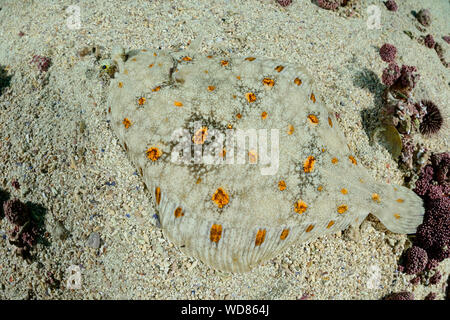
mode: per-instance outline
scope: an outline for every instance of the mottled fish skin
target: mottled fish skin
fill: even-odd
[[[234,272],[244,272],[273,257],[294,242],[305,242],[320,236],[345,229],[348,225],[361,223],[369,213],[376,215],[390,231],[401,233],[413,233],[422,221],[424,211],[421,199],[405,187],[375,182],[350,149],[332,111],[327,107],[314,87],[313,77],[301,66],[265,58],[251,57],[219,57],[181,52],[144,49],[129,52],[125,61],[120,56],[113,57],[118,65],[118,70],[111,82],[108,113],[113,130],[153,196],[164,234],[186,254],[197,258],[216,269]],[[205,146],[211,145],[213,130],[224,133],[231,129],[279,129],[279,166],[275,174],[262,175],[257,150],[250,150],[247,164],[178,164],[171,161],[171,154],[175,147],[171,134],[178,128],[186,128],[193,140]],[[203,131],[195,131],[194,122],[200,123]],[[224,150],[223,156],[229,155],[231,150]],[[252,156],[256,163],[249,163]]]

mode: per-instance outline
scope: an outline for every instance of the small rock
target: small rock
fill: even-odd
[[[360,227],[350,226],[345,230],[344,229],[344,233],[343,233],[345,241],[346,240],[351,240],[355,242],[357,242],[360,240],[361,236],[359,228]]]
[[[422,25],[427,27],[428,26],[431,24],[431,15],[429,10],[427,9],[423,9],[419,11],[416,16],[417,19]]]
[[[93,68],[88,68],[87,70],[86,68],[85,75],[86,79],[90,80],[91,79],[93,78],[96,73],[96,70],[92,69]]]
[[[70,233],[65,227],[62,221],[57,221],[53,231],[53,236],[54,234],[55,239],[63,240],[64,242],[70,234]]]
[[[82,135],[84,133],[86,129],[86,125],[85,121],[80,121],[79,124],[79,131]]]
[[[394,253],[399,253],[403,251],[404,241],[397,241],[395,244],[394,249]]]
[[[388,244],[392,247],[394,247],[396,243],[396,240],[391,238],[388,238],[386,239]]]
[[[89,236],[89,237],[86,244],[87,246],[92,248],[94,249],[98,249],[100,246],[100,234],[97,232],[92,232]]]
[[[394,12],[398,10],[398,6],[394,0],[388,0],[388,1],[384,3],[388,10],[390,11],[394,11]]]
[[[92,53],[93,51],[92,47],[85,47],[81,49],[78,53],[79,56],[82,57],[83,57]]]

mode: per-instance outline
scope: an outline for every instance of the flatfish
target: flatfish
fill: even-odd
[[[108,116],[119,141],[153,196],[156,211],[165,235],[185,253],[216,269],[231,272],[244,272],[273,257],[295,242],[305,242],[361,223],[369,213],[375,214],[390,231],[397,233],[413,233],[422,221],[424,211],[422,200],[410,190],[402,186],[376,182],[349,148],[333,112],[322,99],[314,84],[313,77],[300,65],[259,57],[224,57],[181,51],[175,52],[151,49],[144,49],[126,52],[116,50],[112,58],[117,67],[110,83],[108,102]]]

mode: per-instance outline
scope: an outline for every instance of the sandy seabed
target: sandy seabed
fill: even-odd
[[[378,80],[386,65],[379,57],[378,48],[385,43],[394,44],[399,50],[397,62],[418,67],[421,78],[414,93],[417,98],[427,98],[448,109],[450,74],[434,51],[409,38],[403,31],[408,30],[417,36],[432,33],[446,50],[450,46],[440,38],[449,34],[450,3],[446,0],[398,1],[399,11],[390,13],[380,0],[360,1],[352,16],[321,9],[309,0],[294,0],[291,6],[283,8],[274,1],[250,0],[244,1],[144,1],[138,0],[113,2],[104,0],[80,1],[4,1],[0,2],[0,63],[10,78],[0,97],[0,187],[13,197],[45,207],[45,240],[33,247],[31,263],[16,255],[14,246],[7,239],[5,219],[0,220],[0,299],[255,299],[379,299],[392,292],[411,291],[421,300],[430,292],[436,292],[438,300],[444,298],[446,280],[437,285],[410,285],[411,277],[397,271],[398,259],[410,242],[406,236],[389,232],[374,218],[365,219],[359,230],[348,230],[304,244],[296,244],[275,258],[245,274],[231,274],[216,271],[184,255],[165,238],[155,222],[151,197],[106,122],[106,102],[107,86],[99,73],[98,59],[107,58],[113,47],[119,45],[128,49],[155,48],[174,50],[184,49],[201,34],[206,35],[199,50],[206,54],[268,57],[304,65],[314,77],[322,98],[339,116],[339,122],[348,140],[350,148],[378,181],[402,183],[402,175],[386,149],[378,143],[369,140],[370,133],[377,124],[376,116],[384,86]],[[439,134],[423,141],[434,153],[448,150],[448,127]],[[411,12],[430,8],[433,20],[426,33],[422,32]],[[81,289],[68,289],[67,284],[72,266],[79,266],[81,273]],[[49,56],[52,62],[48,72],[41,72],[30,61],[34,55]],[[366,8],[374,4],[380,12],[380,29],[369,28],[367,22],[370,18]],[[80,9],[80,28],[68,28],[76,13],[70,5]],[[445,280],[449,276],[450,266],[448,259],[438,267]],[[101,238],[98,248],[86,239],[95,231]],[[78,54],[86,47],[97,47],[95,54]],[[10,186],[13,179],[20,183],[19,190]]]

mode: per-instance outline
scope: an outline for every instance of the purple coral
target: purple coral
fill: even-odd
[[[439,264],[439,262],[435,259],[429,259],[428,264],[427,262],[426,270],[433,270],[437,268]]]
[[[418,276],[417,276],[412,279],[410,281],[411,284],[416,285],[420,283],[421,278]]]
[[[442,274],[438,271],[436,271],[434,275],[429,279],[430,284],[434,285],[438,284],[441,280],[442,278]]]
[[[30,215],[28,207],[18,199],[12,199],[14,200],[9,200],[4,203],[3,206],[4,211],[5,215],[9,222],[15,225],[21,226],[25,224],[29,219]]]
[[[450,44],[450,35],[446,36],[444,36],[441,38],[449,44]]]
[[[436,43],[432,35],[430,34],[429,34],[424,38],[424,42],[427,47],[432,49],[434,48]]]
[[[417,68],[413,66],[402,65],[402,67],[400,71],[400,76],[397,80],[395,84],[399,89],[404,89],[408,91],[412,90],[415,86],[420,76],[417,72]]]
[[[394,0],[388,0],[388,1],[384,3],[388,10],[390,11],[394,11],[394,12],[398,10],[398,6]]]
[[[278,4],[283,7],[287,7],[287,6],[291,5],[292,1],[293,0],[277,0]]]
[[[17,190],[21,189],[20,188],[20,184],[17,180],[13,180],[11,183],[12,186]]]
[[[433,167],[434,169],[435,167],[435,178],[439,185],[440,185],[444,188],[443,192],[447,194],[450,193],[450,190],[448,189],[449,185],[449,181],[450,161],[450,153],[448,152],[446,153],[434,154],[431,158],[431,163]]]
[[[434,48],[437,54],[440,59],[445,61],[444,58],[444,49],[439,43],[435,43],[435,44]]]
[[[429,187],[428,196],[429,200],[427,204],[428,207],[431,208],[436,211],[436,210],[440,210],[438,206],[439,206],[438,201],[439,203],[441,199],[442,200],[443,193],[444,194],[442,186],[438,185],[432,185]]]
[[[438,186],[443,189],[440,194],[449,193],[449,182],[450,160],[450,153],[446,152],[448,153],[434,154],[431,157],[431,164],[424,167],[421,171],[419,180],[416,183],[416,187],[414,190],[417,194],[428,200],[429,192],[433,190],[432,186]]]
[[[448,62],[446,62],[444,54],[444,48],[440,45],[441,44],[436,42],[434,48],[441,62],[446,68],[450,67],[450,63]]]
[[[449,235],[450,225],[448,217],[446,218],[443,217],[435,219],[430,219],[418,227],[417,234],[417,243],[426,249],[430,256],[440,262],[450,257],[450,239]]]
[[[413,157],[416,150],[416,147],[410,135],[406,134],[402,134],[401,139],[402,143],[401,160],[401,161],[407,165],[407,166],[412,168],[413,164]]]
[[[16,226],[8,233],[12,243],[22,250],[28,251],[37,241],[39,231],[36,225],[30,221],[30,222],[22,227]]]
[[[38,55],[34,55],[31,61],[31,63],[34,63],[37,67],[40,72],[47,72],[51,64],[51,60],[50,58]]]
[[[397,80],[400,76],[401,75],[399,66],[394,62],[391,62],[388,66],[388,67],[383,70],[382,78],[382,82],[387,86],[392,86]]]
[[[336,10],[343,2],[343,0],[317,0],[317,2],[318,6],[324,9],[329,10]]]
[[[386,43],[380,48],[379,52],[381,57],[383,61],[388,62],[390,62],[394,61],[397,53],[397,48],[393,45]]]
[[[37,223],[33,218],[29,207],[17,199],[16,199],[6,201],[3,205],[5,215],[9,222],[13,225],[12,229],[8,230],[8,235],[10,243],[15,245],[17,248],[17,252],[22,254],[25,258],[29,253],[30,249],[35,245],[39,236],[39,227]]]
[[[403,292],[393,293],[385,297],[384,300],[414,300],[414,296],[413,293],[404,291]]]
[[[420,178],[417,180],[414,192],[420,196],[426,196],[430,188],[431,182],[433,179],[434,174],[434,170],[432,166],[428,165],[421,169],[421,171]]]
[[[443,118],[438,107],[431,101],[427,100],[423,100],[419,103],[426,108],[426,113],[424,116],[420,125],[420,132],[423,134],[434,134],[439,131],[443,124]]]
[[[409,248],[406,253],[406,259],[405,272],[408,274],[416,274],[422,272],[425,268],[427,264],[428,259],[427,252],[423,249],[419,247],[415,246],[414,246],[410,248]]]
[[[423,299],[426,300],[435,300],[437,296],[436,293],[432,292],[431,292]]]
[[[427,9],[422,9],[417,13],[416,17],[419,22],[423,25],[425,26],[429,26],[431,23],[431,15],[429,10]]]
[[[438,262],[450,257],[450,199],[448,195],[450,191],[449,173],[450,169],[450,153],[435,154],[431,155],[431,163],[422,169],[414,191],[424,199],[426,210],[423,223],[418,227],[416,241],[418,246],[426,250],[428,255],[434,262],[432,267],[436,268]]]

